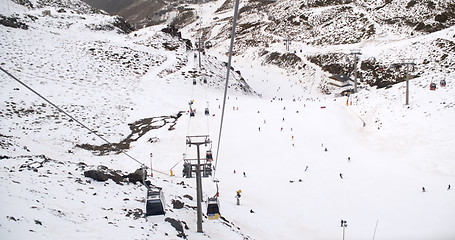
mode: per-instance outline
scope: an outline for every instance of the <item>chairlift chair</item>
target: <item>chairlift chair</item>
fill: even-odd
[[[182,173],[183,173],[183,177],[190,178],[192,177],[191,168],[191,164],[189,163],[184,163]]]
[[[208,161],[204,164],[202,164],[202,170],[201,168],[202,173],[202,177],[206,178],[212,175],[212,165],[211,161]]]
[[[209,220],[214,220],[219,219],[220,215],[219,206],[219,202],[217,197],[211,197],[213,198],[208,198],[207,203],[207,216]]]
[[[148,189],[147,191],[146,208],[146,216],[157,215],[163,215],[165,214],[164,195],[161,189],[157,190],[152,189]]]
[[[212,161],[213,159],[212,151],[210,150],[209,149],[206,153],[206,157],[207,161]]]
[[[444,79],[440,81],[440,85],[441,87],[445,87],[446,85],[446,81]]]

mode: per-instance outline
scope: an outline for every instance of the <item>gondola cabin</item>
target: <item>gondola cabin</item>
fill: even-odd
[[[164,215],[165,213],[165,205],[164,195],[162,191],[160,190],[155,190],[149,189],[147,190],[146,209],[146,216],[159,215]]]
[[[207,205],[207,216],[209,220],[215,220],[220,218],[219,203],[217,196],[212,198],[208,198]]]

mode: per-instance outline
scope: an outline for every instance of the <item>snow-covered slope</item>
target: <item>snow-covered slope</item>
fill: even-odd
[[[411,59],[416,65],[416,71],[411,74],[414,76],[453,71],[454,65],[452,60],[455,53],[453,46],[455,41],[453,31],[455,6],[452,2],[442,1],[337,1],[241,1],[234,54],[247,58],[256,58],[260,64],[271,64],[280,66],[288,70],[296,71],[304,82],[312,82],[316,69],[306,67],[306,61],[319,58],[324,61],[311,61],[327,72],[322,77],[319,91],[332,92],[339,92],[343,91],[328,85],[330,75],[337,74],[354,75],[354,59],[350,54],[350,50],[360,50],[361,54],[359,61],[359,76],[367,85],[384,87],[404,80],[404,69],[396,67],[385,74],[381,70]],[[211,18],[203,17],[181,30],[187,35],[195,38],[201,35],[212,42],[216,47],[208,52],[225,55],[231,30],[233,2],[228,0],[203,5],[209,11]],[[269,60],[285,53],[288,55],[273,61]],[[285,46],[287,39],[290,43],[288,51]],[[446,30],[446,35],[440,34],[439,30]]]
[[[431,61],[436,69],[410,81],[410,106],[404,106],[404,82],[380,89],[363,85],[361,91],[350,98],[321,95],[318,89],[326,73],[319,65],[307,60],[306,56],[329,52],[317,47],[309,47],[294,54],[302,60],[295,66],[264,63],[257,49],[249,48],[234,58],[222,139],[218,139],[225,73],[226,43],[222,41],[201,58],[203,69],[199,70],[199,59],[195,52],[187,49],[185,42],[160,31],[164,26],[151,27],[125,35],[113,25],[115,18],[90,9],[79,1],[31,1],[32,9],[6,0],[0,3],[0,13],[28,25],[28,30],[0,25],[0,66],[15,76],[142,163],[155,169],[154,177],[149,179],[154,186],[162,188],[166,198],[166,216],[143,216],[146,188],[139,183],[133,184],[130,175],[141,165],[124,154],[119,154],[94,135],[72,121],[4,73],[1,73],[0,172],[0,239],[77,239],[85,237],[93,239],[336,239],[342,237],[341,219],[347,220],[346,239],[454,239],[455,192],[446,188],[455,185],[455,169],[453,143],[455,133],[454,72]],[[222,219],[213,221],[204,218],[203,233],[197,233],[195,180],[182,177],[182,154],[194,158],[197,149],[185,145],[187,135],[210,134],[213,152],[221,140],[216,176],[219,182]],[[435,39],[453,40],[453,27],[410,40],[364,42],[364,57],[388,57],[386,49],[399,49],[418,42],[424,47]],[[104,170],[118,177],[100,183],[84,175],[86,170]],[[266,48],[269,53],[277,53],[269,62],[280,63],[277,59],[288,59],[281,42]],[[203,180],[204,198],[215,195],[216,187],[209,177]],[[213,19],[210,13],[221,7],[222,1],[206,3],[204,20]],[[430,92],[428,83],[445,79],[448,85]],[[333,52],[349,52],[351,45],[326,47]],[[186,112],[189,100],[194,100],[195,115],[192,119]],[[238,189],[242,190],[241,205],[237,207],[234,196]],[[195,36],[190,27],[182,30],[183,38]],[[211,116],[201,114],[207,106]],[[94,152],[77,146],[91,146]],[[219,12],[228,18],[230,12]],[[448,53],[447,62],[454,56]]]

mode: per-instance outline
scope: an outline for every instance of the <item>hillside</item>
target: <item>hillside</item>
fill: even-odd
[[[451,28],[455,23],[455,4],[444,0],[434,1],[395,0],[391,1],[343,1],[287,1],[254,0],[241,2],[237,32],[237,39],[234,51],[236,55],[246,57],[245,52],[254,52],[253,56],[261,59],[261,64],[273,64],[290,71],[297,72],[305,81],[309,81],[315,73],[306,63],[310,61],[323,69],[328,74],[323,77],[319,90],[330,93],[343,91],[329,85],[326,80],[330,75],[337,74],[353,75],[354,69],[353,59],[350,55],[349,49],[365,49],[370,54],[372,45],[381,50],[373,55],[365,55],[360,57],[358,77],[370,86],[386,87],[405,80],[406,70],[399,65],[412,57],[416,67],[411,77],[420,76],[425,73],[449,72],[454,70],[453,59],[455,42],[452,35],[443,38],[427,37],[432,33]],[[234,0],[225,1],[172,1],[159,3],[138,1],[134,1],[127,6],[118,6],[107,2],[87,1],[92,5],[101,9],[109,9],[115,6],[117,10],[110,12],[125,16],[127,20],[137,25],[137,17],[142,18],[138,12],[154,13],[146,18],[146,26],[163,23],[175,26],[195,41],[199,34],[216,46],[220,45],[222,49],[226,49],[231,28],[233,4]],[[290,51],[283,55],[283,49],[278,46],[285,44],[286,39],[291,43]],[[274,52],[269,50],[271,46],[282,51]],[[406,46],[394,47],[403,41]],[[149,9],[148,5],[152,5],[157,9]],[[225,51],[216,53],[224,55]],[[391,42],[399,43],[394,46]]]
[[[164,23],[134,31],[120,18],[95,9],[78,0],[26,1],[0,1],[0,67],[90,128],[109,143],[82,127],[1,70],[0,175],[0,239],[292,239],[336,239],[342,237],[341,219],[347,220],[346,239],[453,239],[455,235],[452,225],[455,212],[455,192],[447,186],[455,186],[455,151],[452,147],[455,134],[455,96],[453,63],[455,31],[450,13],[443,23],[432,18],[451,7],[435,0],[432,10],[422,2],[392,1],[379,5],[364,1],[250,1],[243,1],[228,92],[222,138],[218,139],[227,59],[226,55],[232,10],[232,1],[210,1],[203,4],[183,2],[200,15],[199,19],[175,30]],[[203,234],[196,231],[196,181],[182,176],[183,158],[196,156],[196,148],[186,146],[186,136],[209,134],[212,144],[202,147],[202,154],[220,145],[217,169],[221,219],[208,221],[204,208]],[[362,48],[360,69],[364,82],[359,82],[359,92],[348,97],[333,94],[342,90],[327,85],[329,75],[351,70],[347,55],[355,48]],[[148,179],[153,187],[163,189],[166,207],[165,216],[144,216],[146,189],[141,183],[139,168],[143,164],[156,170]],[[416,64],[410,83],[410,105],[404,105],[404,67],[393,63],[410,56]],[[340,22],[353,20],[349,16],[359,19],[355,27],[375,26],[375,34],[362,36],[358,42]],[[207,38],[213,45],[200,57],[193,49],[199,26],[203,26]],[[385,15],[400,7],[396,14],[404,19],[420,10],[411,20],[430,26],[426,32],[399,22],[401,18]],[[203,178],[203,200],[216,194],[217,187],[210,178]],[[297,24],[291,28],[283,23],[290,13],[297,14],[291,21],[313,26],[299,33]],[[285,32],[295,33],[288,52],[282,42]],[[320,42],[342,33],[345,42]],[[236,205],[235,192],[242,189],[241,205]],[[190,100],[197,114],[192,118],[188,112]],[[325,21],[335,11],[343,17]],[[431,82],[438,83],[436,90],[428,89]],[[315,18],[325,23],[316,27]],[[448,84],[444,87],[438,84],[442,79]],[[203,114],[205,108],[210,108],[210,115]],[[316,34],[309,39],[304,34]]]

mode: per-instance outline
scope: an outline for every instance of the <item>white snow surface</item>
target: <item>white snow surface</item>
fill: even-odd
[[[220,61],[228,61],[225,55],[207,56],[203,62],[208,72],[215,73],[204,86],[199,78],[196,85],[182,75],[198,69],[198,59],[181,45],[176,51],[164,50],[162,42],[180,43],[160,31],[163,26],[147,28],[127,35],[120,35],[113,31],[91,31],[85,25],[109,22],[111,17],[97,14],[84,15],[68,12],[59,14],[51,7],[52,16],[42,16],[42,9],[27,9],[10,1],[0,0],[1,15],[9,16],[15,13],[30,26],[29,31],[0,26],[0,66],[112,142],[118,142],[129,134],[129,123],[145,118],[173,115],[180,111],[187,111],[189,101],[193,100],[197,115],[193,118],[186,112],[178,119],[174,131],[168,131],[168,125],[148,132],[133,143],[127,153],[149,167],[152,152],[153,169],[158,170],[149,181],[164,189],[167,210],[165,216],[135,217],[130,213],[144,208],[145,187],[140,184],[117,184],[113,181],[97,182],[84,176],[84,171],[102,165],[128,173],[140,168],[139,164],[122,154],[96,155],[75,145],[84,143],[99,145],[105,143],[73,122],[5,74],[1,72],[0,173],[0,239],[178,239],[176,230],[164,219],[168,217],[185,222],[188,228],[184,230],[187,239],[342,239],[343,230],[340,226],[341,219],[348,221],[345,231],[346,239],[455,239],[455,189],[447,190],[449,184],[455,187],[455,87],[455,72],[430,74],[410,80],[410,104],[405,106],[405,82],[386,89],[375,89],[364,86],[352,98],[318,95],[313,82],[300,82],[300,76],[272,66],[264,66],[248,55],[234,59],[233,67],[240,71],[251,88],[262,96],[245,94],[233,85],[229,88],[222,134],[219,140],[225,69]],[[185,146],[186,135],[207,135],[211,137],[214,156],[219,155],[215,178],[219,180],[221,219],[210,221],[204,217],[203,233],[196,232],[196,180],[182,177],[182,153],[191,158],[196,156],[196,148]],[[203,183],[204,198],[213,196],[217,189],[211,178],[204,178]],[[447,80],[447,85],[430,92],[429,83]],[[366,45],[364,55],[382,54],[372,42],[371,48]],[[183,209],[172,209],[172,199],[186,203]],[[237,207],[235,196],[237,189],[242,191],[241,204]],[[222,44],[208,53],[226,52]],[[394,48],[396,43],[389,46],[382,40],[380,48]],[[27,20],[26,14],[38,16],[37,21]],[[207,104],[211,112],[210,116],[202,115]],[[433,37],[447,37],[447,30]],[[147,140],[156,137],[160,140],[152,143]],[[210,146],[202,147],[203,154]],[[175,176],[169,176],[171,167]],[[405,39],[399,45],[406,45]]]

